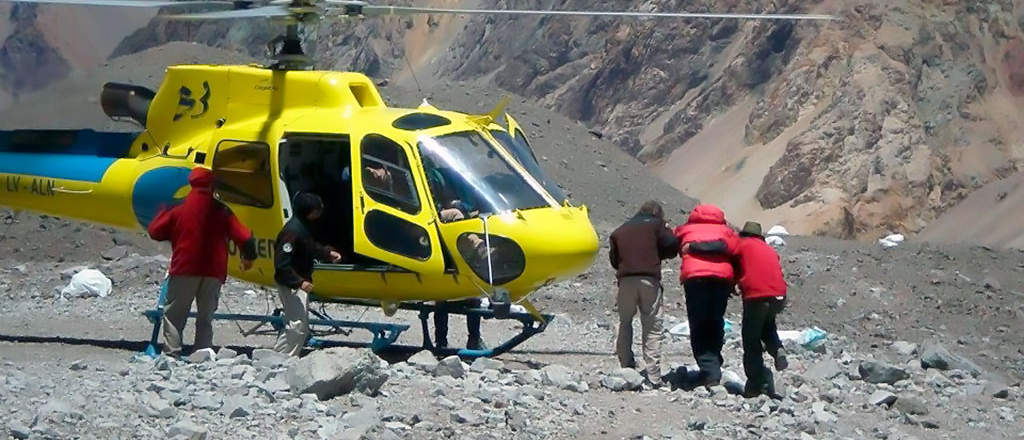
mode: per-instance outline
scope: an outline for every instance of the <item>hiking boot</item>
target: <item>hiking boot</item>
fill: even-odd
[[[788,360],[783,349],[779,348],[778,352],[774,358],[774,366],[776,371],[781,371],[787,369],[789,364]]]
[[[711,388],[721,384],[721,375],[713,375],[706,372],[702,372],[698,380],[699,384],[707,388]]]
[[[742,393],[742,397],[749,399],[751,398],[755,398],[762,394],[761,390],[751,389],[745,387]]]
[[[482,337],[478,337],[474,338],[470,338],[467,342],[467,349],[476,350],[483,350],[488,348],[484,341],[483,341]]]

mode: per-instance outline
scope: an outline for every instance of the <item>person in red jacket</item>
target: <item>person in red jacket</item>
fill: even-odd
[[[149,236],[156,241],[171,241],[172,253],[167,282],[166,302],[163,311],[164,352],[170,356],[180,356],[182,348],[182,332],[193,302],[196,302],[197,316],[194,346],[196,350],[212,347],[213,335],[212,321],[221,287],[226,279],[228,251],[227,240],[231,240],[242,250],[241,265],[243,270],[248,270],[256,258],[256,245],[250,230],[241,223],[228,207],[213,197],[214,173],[206,168],[197,167],[191,171],[188,179],[192,188],[183,203],[168,210],[162,208],[148,227]]]
[[[689,319],[691,349],[700,370],[699,380],[707,387],[720,383],[723,359],[721,353],[724,342],[724,317],[729,297],[734,291],[734,274],[731,256],[735,253],[739,240],[738,234],[726,223],[725,215],[721,209],[713,205],[697,205],[690,214],[686,223],[675,228],[674,233],[679,240],[682,258],[680,280],[684,287],[688,321]],[[721,248],[717,251],[702,248],[711,244],[716,244]]]
[[[776,371],[785,369],[788,364],[776,327],[776,315],[784,308],[787,288],[777,251],[764,241],[760,224],[755,222],[747,222],[741,231],[738,249],[734,257],[737,278],[743,300],[742,336],[744,368],[747,380],[744,392],[745,397],[754,397],[763,393],[773,398],[777,398],[771,372],[763,365],[763,349],[774,358]]]

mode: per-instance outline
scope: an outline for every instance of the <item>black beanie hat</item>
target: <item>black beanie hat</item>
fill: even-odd
[[[301,193],[295,198],[294,209],[297,215],[303,220],[307,220],[309,215],[313,212],[323,207],[321,199],[316,194],[310,193]]]

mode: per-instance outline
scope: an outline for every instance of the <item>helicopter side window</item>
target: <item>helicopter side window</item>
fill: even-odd
[[[229,140],[219,142],[214,156],[212,168],[217,178],[213,193],[222,202],[265,208],[273,207],[273,183],[270,165],[270,147],[264,143]]]
[[[432,254],[430,238],[427,230],[420,226],[378,210],[371,210],[365,215],[364,228],[367,237],[372,244],[386,251],[422,261],[428,260]]]
[[[361,173],[363,186],[375,201],[385,204],[409,214],[418,214],[421,208],[410,168],[410,162],[405,152],[400,145],[384,136],[371,134],[364,137],[361,144],[362,168]]]

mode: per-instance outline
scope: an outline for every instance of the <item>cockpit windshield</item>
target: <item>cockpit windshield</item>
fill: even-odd
[[[443,221],[453,221],[481,214],[549,206],[547,202],[496,150],[479,132],[467,131],[436,137],[422,137],[418,143],[429,185]]]
[[[490,130],[491,135],[498,141],[511,153],[512,153],[528,172],[533,176],[556,201],[563,203],[568,197],[567,195],[547,173],[541,168],[524,136],[517,129],[514,137],[507,132],[500,130]]]

